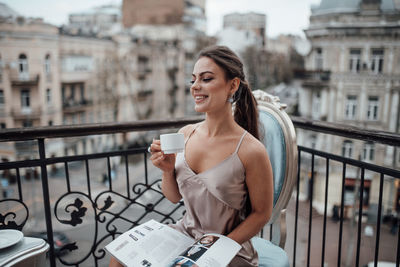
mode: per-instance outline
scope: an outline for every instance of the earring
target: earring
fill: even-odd
[[[233,96],[231,96],[227,99],[227,103],[228,102],[232,104],[234,101]]]

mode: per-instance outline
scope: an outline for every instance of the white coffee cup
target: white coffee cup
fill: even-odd
[[[184,140],[184,134],[182,133],[172,133],[168,134],[164,134],[160,135],[161,149],[164,153],[165,154],[170,154],[182,152],[184,151],[184,145],[185,147]]]

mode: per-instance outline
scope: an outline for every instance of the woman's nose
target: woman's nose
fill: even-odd
[[[200,88],[200,86],[198,82],[196,81],[195,80],[191,86],[191,89],[194,90],[199,90]]]

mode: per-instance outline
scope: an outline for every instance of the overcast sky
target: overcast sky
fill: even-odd
[[[304,36],[303,29],[307,28],[309,22],[310,8],[312,4],[319,4],[321,0],[206,0],[207,32],[212,35],[222,28],[222,19],[223,15],[234,12],[255,12],[262,13],[267,15],[267,36],[274,37],[280,34],[294,34]],[[22,15],[32,17],[41,17],[48,22],[59,26],[68,22],[68,13],[78,12],[96,6],[107,4],[120,4],[123,0],[0,0],[2,2],[6,4]]]

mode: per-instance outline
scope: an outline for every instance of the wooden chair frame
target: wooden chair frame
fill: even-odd
[[[286,237],[286,207],[291,197],[296,180],[298,166],[298,154],[295,129],[293,124],[290,118],[285,111],[286,105],[281,103],[278,97],[272,95],[260,90],[252,91],[258,103],[258,110],[266,112],[273,116],[273,118],[277,121],[281,128],[285,142],[286,154],[286,164],[283,184],[282,184],[279,196],[275,201],[271,217],[266,226],[272,226],[272,233],[271,242],[284,248]]]

